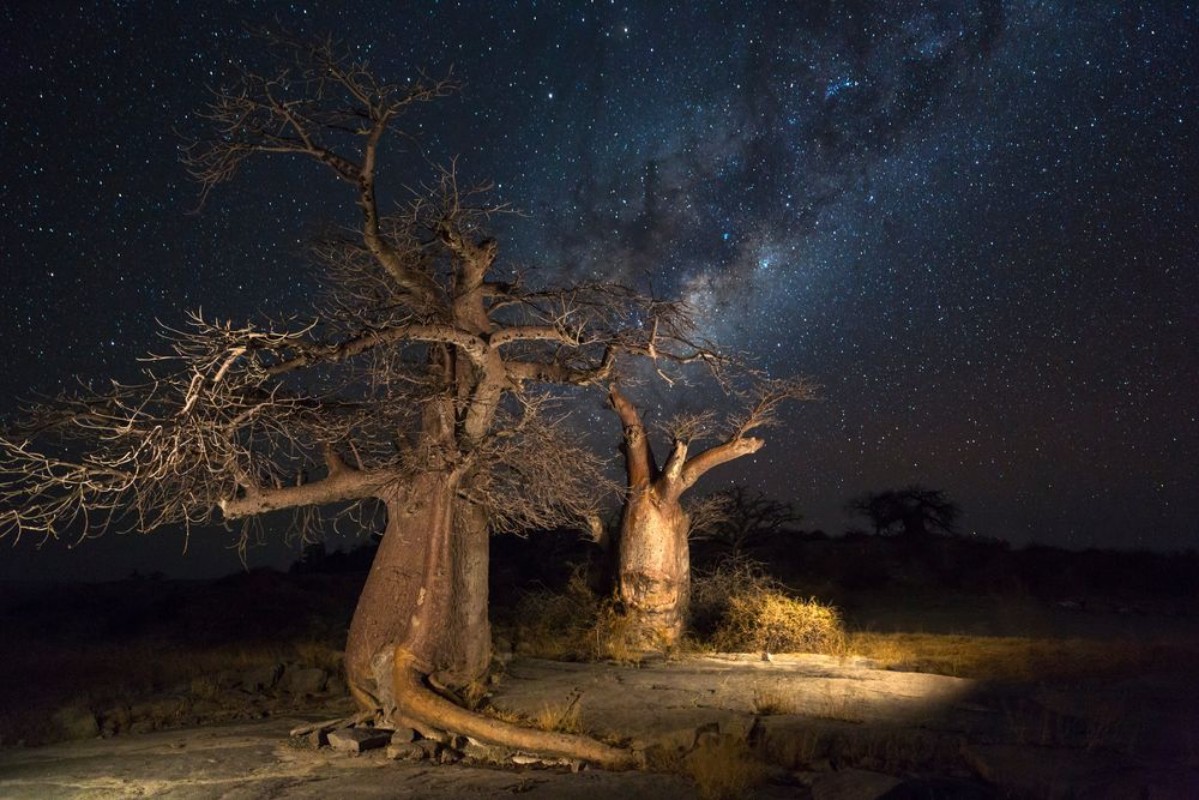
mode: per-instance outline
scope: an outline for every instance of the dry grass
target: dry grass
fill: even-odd
[[[683,758],[681,764],[682,770],[695,784],[699,796],[707,800],[729,800],[742,797],[752,788],[764,782],[766,775],[765,766],[756,756],[743,738],[725,735],[703,741],[696,749]]]
[[[800,714],[804,712],[793,697],[775,691],[761,690],[755,692],[753,698],[753,708],[756,715],[766,716]]]
[[[1115,641],[1092,639],[1050,639],[898,633],[894,634],[852,633],[847,636],[846,650],[871,659],[881,667],[933,673],[991,681],[1016,683],[1095,678],[1137,672],[1155,664],[1192,663],[1198,654],[1193,643]]]
[[[590,589],[581,573],[575,573],[563,592],[529,592],[518,603],[516,633],[519,650],[522,654],[551,659],[608,660],[623,664],[640,664],[646,651],[657,649],[652,642],[647,642],[645,633],[629,618],[621,613],[614,599],[600,597]]]
[[[866,718],[860,704],[844,693],[835,693],[830,691],[816,703],[814,707],[807,713],[814,718],[832,720],[857,724],[864,722]]]
[[[473,710],[479,710],[483,705],[490,693],[490,688],[486,680],[478,679],[472,681],[462,688],[461,693],[461,699],[466,708]]]
[[[813,598],[802,600],[788,596],[778,583],[766,577],[753,562],[735,561],[726,563],[713,572],[698,577],[693,584],[692,612],[697,630],[705,644],[717,650],[729,652],[807,653],[840,654],[844,652],[845,634],[838,610]]]
[[[576,573],[570,580],[563,592],[537,591],[524,594],[516,606],[516,642],[519,653],[550,659],[578,658],[595,649],[594,628],[601,609],[600,599],[590,590],[582,573]]]
[[[814,599],[802,600],[792,598],[776,590],[766,589],[729,597],[725,615],[710,640],[711,645],[720,651],[735,652],[799,653],[841,653],[844,648],[844,634],[838,610]]]
[[[884,727],[862,726],[851,730],[827,725],[814,725],[789,731],[784,735],[768,736],[761,744],[763,756],[770,763],[792,770],[811,769],[822,763],[834,762],[842,768],[857,768],[896,774],[911,772],[948,770],[960,766],[960,737],[942,735],[927,731]]]
[[[541,730],[575,734],[583,733],[580,697],[576,696],[564,702],[554,703],[545,703],[540,710],[531,720],[532,725]]]
[[[623,664],[639,664],[646,651],[645,633],[617,607],[614,601],[609,600],[599,604],[594,623],[588,633],[589,647],[587,654],[590,658],[603,658]]]
[[[801,715],[813,718],[855,723],[860,723],[865,720],[865,716],[859,704],[845,693],[835,693],[830,690],[825,696],[807,705],[801,705],[795,698],[776,691],[756,691],[753,698],[754,713],[761,716],[790,715]]]
[[[511,725],[534,728],[546,731],[575,734],[583,734],[581,699],[578,695],[564,701],[544,703],[540,710],[532,716],[490,705],[484,706],[480,711],[487,716]]]

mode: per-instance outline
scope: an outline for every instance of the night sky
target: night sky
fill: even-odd
[[[1199,154],[1195,4],[1188,3],[1060,2],[592,2],[222,3],[6,3],[0,13],[0,161],[1,415],[15,412],[18,398],[60,391],[75,379],[134,378],[139,354],[162,349],[155,320],[178,325],[190,308],[218,318],[308,311],[314,285],[304,245],[329,222],[353,222],[352,196],[328,172],[299,161],[259,161],[194,215],[198,193],[178,161],[179,134],[234,58],[254,61],[257,46],[245,26],[282,25],[301,34],[333,34],[355,47],[387,78],[452,69],[466,89],[409,119],[424,155],[441,162],[456,155],[461,176],[495,181],[499,195],[527,212],[499,228],[503,258],[553,274],[621,280],[693,302],[707,334],[777,375],[807,374],[823,385],[823,400],[790,408],[758,457],[721,468],[706,489],[739,483],[797,503],[809,527],[839,533],[852,524],[840,509],[852,494],[916,483],[942,489],[963,508],[962,533],[1063,546],[1179,549],[1199,546]],[[229,535],[218,531],[184,560],[180,534],[166,531],[151,542],[117,538],[34,558],[32,542],[0,551],[0,576],[119,577],[133,567],[183,575],[235,570]],[[414,145],[388,162],[393,194],[429,175]],[[710,396],[641,389],[638,398],[650,409],[715,402]],[[598,391],[577,413],[620,434]]]

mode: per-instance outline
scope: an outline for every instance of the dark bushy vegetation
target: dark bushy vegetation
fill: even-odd
[[[0,660],[0,683],[13,690],[0,694],[0,729],[6,718],[50,717],[54,707],[78,700],[84,680],[92,682],[85,700],[164,689],[196,679],[234,659],[244,669],[281,659],[312,660],[295,652],[297,645],[328,660],[339,650],[375,545],[370,542],[344,553],[311,546],[288,575],[264,569],[238,573],[216,581],[180,581],[140,575],[106,584],[0,586],[0,620],[10,657]],[[841,610],[852,648],[866,646],[858,632],[956,633],[1043,638],[1129,636],[1147,641],[1190,631],[1199,608],[1199,555],[1192,551],[1171,554],[1093,550],[1075,552],[1039,545],[1016,549],[1001,541],[933,536],[915,546],[899,537],[852,535],[839,538],[781,530],[747,544],[746,558],[758,564],[756,576],[781,599]],[[492,589],[494,630],[501,654],[520,643],[520,616],[531,596],[541,604],[540,621],[561,628],[563,618],[579,624],[571,656],[620,658],[620,632],[610,624],[606,553],[577,532],[562,531],[520,537],[500,536],[493,538]],[[705,594],[704,574],[711,575],[728,553],[718,547],[707,551],[701,541],[692,552],[697,576],[693,621],[698,638],[713,647],[726,607]],[[907,653],[891,660],[902,666],[939,662]],[[840,647],[831,638],[814,648],[826,651]],[[740,610],[762,616],[761,603]],[[0,740],[13,741],[13,732],[3,729]],[[38,740],[27,731],[16,738]]]

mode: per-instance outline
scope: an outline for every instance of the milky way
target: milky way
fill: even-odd
[[[917,482],[943,489],[964,508],[963,533],[1072,546],[1180,548],[1199,546],[1199,410],[1199,214],[1196,205],[1196,12],[1193,4],[1001,2],[859,3],[409,3],[346,4],[334,10],[307,3],[164,3],[43,9],[24,3],[4,8],[2,221],[4,414],[15,410],[17,396],[56,391],[73,379],[133,375],[135,356],[157,348],[154,319],[173,324],[193,307],[226,317],[307,310],[314,283],[304,263],[304,242],[324,225],[353,219],[350,198],[328,177],[307,166],[279,161],[255,165],[195,215],[196,193],[177,161],[178,132],[235,59],[255,58],[246,26],[282,24],[302,34],[334,33],[391,77],[453,69],[466,91],[407,121],[420,143],[390,157],[394,196],[427,175],[425,160],[458,156],[460,174],[495,181],[497,194],[526,212],[499,230],[507,263],[557,277],[619,280],[690,301],[700,311],[704,333],[776,374],[808,374],[824,385],[823,400],[791,409],[755,461],[726,468],[708,488],[740,482],[797,503],[812,527],[844,531],[843,502],[856,493]],[[645,404],[711,405],[717,398],[645,389]],[[581,413],[609,423],[598,396]]]

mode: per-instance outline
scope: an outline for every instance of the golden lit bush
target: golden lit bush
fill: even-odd
[[[693,620],[697,632],[715,649],[728,652],[809,653],[844,653],[846,636],[838,609],[812,598],[805,600],[792,598],[776,583],[767,577],[751,562],[733,562],[722,566],[714,572],[700,577],[694,582],[692,608]]]
[[[792,598],[776,590],[760,590],[730,597],[727,611],[711,639],[712,645],[723,652],[759,651],[771,653],[834,653],[843,650],[845,636],[838,610],[814,599],[802,600]]]

